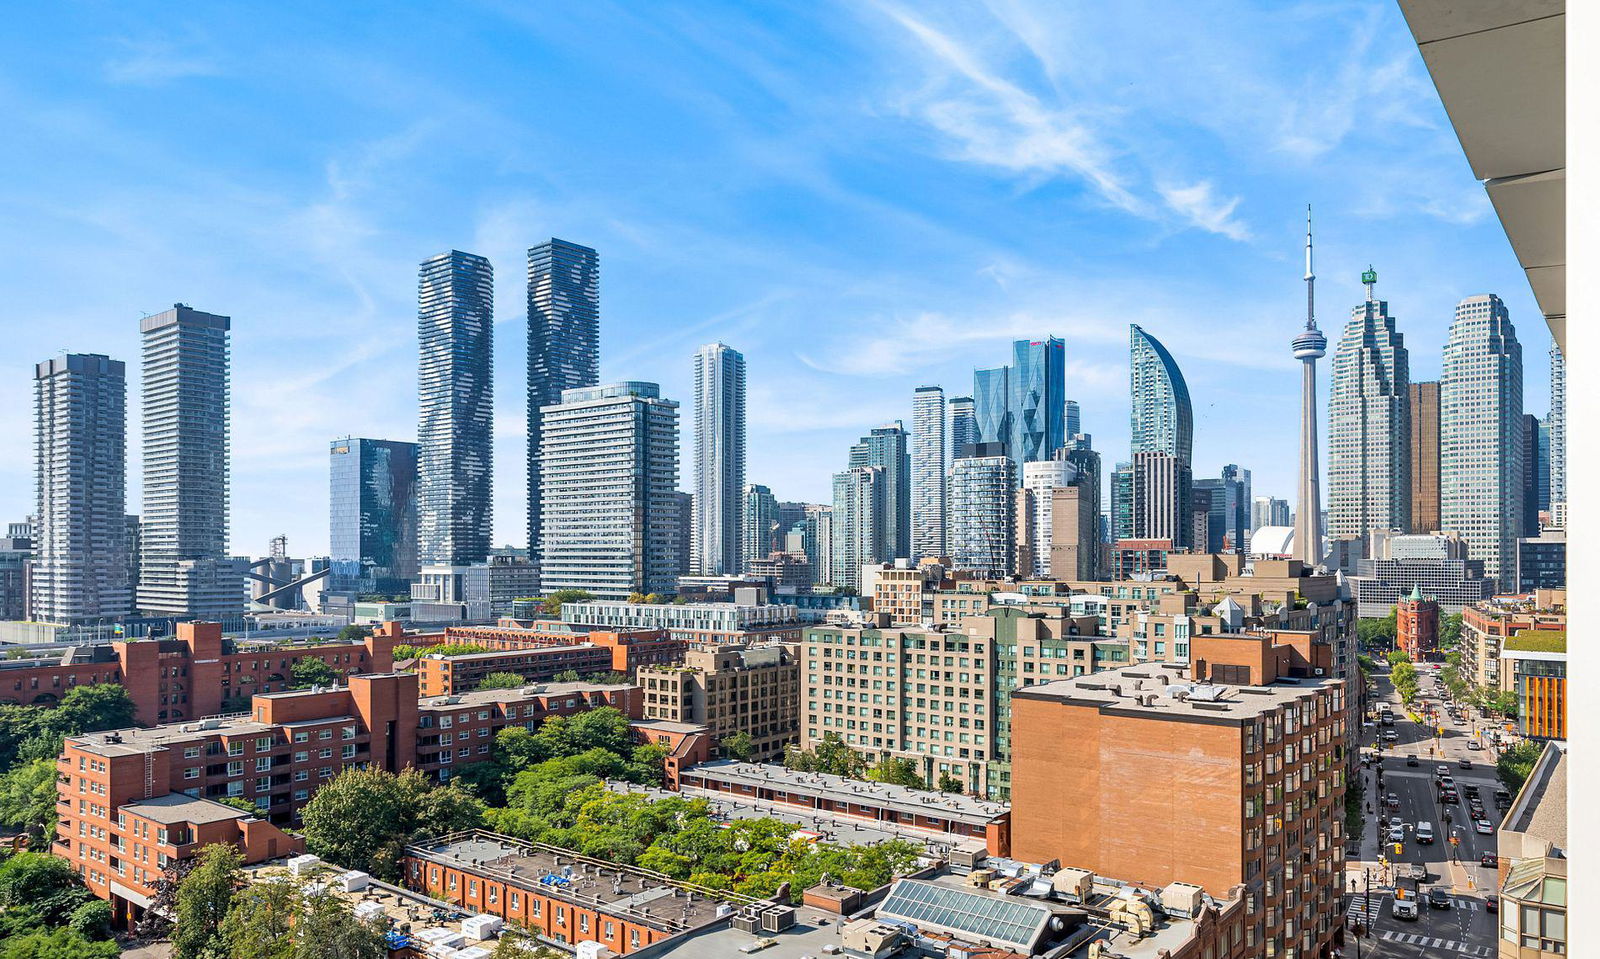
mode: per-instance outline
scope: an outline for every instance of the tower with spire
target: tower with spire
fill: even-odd
[[[1302,363],[1302,384],[1299,474],[1294,548],[1295,556],[1310,567],[1321,562],[1321,507],[1317,436],[1316,399],[1316,361],[1326,354],[1327,339],[1315,325],[1315,307],[1311,208],[1308,203],[1305,254],[1306,312],[1305,327],[1291,342],[1293,356]]]

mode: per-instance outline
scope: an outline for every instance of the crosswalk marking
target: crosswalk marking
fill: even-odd
[[[1491,950],[1456,941],[1442,939],[1420,934],[1410,934],[1387,931],[1380,934],[1379,938],[1384,941],[1423,946],[1430,949],[1452,951],[1466,956],[1485,957],[1492,955]]]
[[[1370,926],[1375,919],[1382,914],[1383,904],[1389,897],[1385,894],[1374,894],[1369,897],[1360,894],[1353,896],[1347,912],[1349,916],[1354,917],[1363,924]]]

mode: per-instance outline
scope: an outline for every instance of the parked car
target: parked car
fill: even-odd
[[[1477,739],[1468,740],[1467,747],[1470,750],[1482,750],[1484,747]]]
[[[1474,824],[1477,833],[1488,835],[1493,834],[1493,826],[1487,819],[1477,819]]]
[[[1498,806],[1508,806],[1511,801],[1511,796],[1509,792],[1503,788],[1498,788],[1495,793],[1495,800]]]
[[[1480,865],[1493,868],[1498,866],[1498,858],[1495,853],[1485,852],[1480,855]]]
[[[1498,912],[1498,895],[1487,895],[1484,900],[1484,908],[1487,913],[1494,914]]]

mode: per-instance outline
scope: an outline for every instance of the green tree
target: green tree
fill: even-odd
[[[874,781],[920,789],[926,789],[926,784],[917,771],[916,765],[911,759],[896,757],[885,757],[867,771],[867,778]]]
[[[527,680],[521,675],[510,672],[492,672],[486,674],[478,686],[479,689],[488,690],[517,688],[527,685]]]
[[[1363,618],[1357,621],[1357,635],[1359,643],[1363,648],[1385,648],[1394,645],[1397,634],[1396,611],[1392,606],[1388,614],[1381,618]]]
[[[253,816],[260,816],[262,810],[255,802],[242,797],[232,796],[218,797],[215,801]]]
[[[70,863],[51,854],[23,851],[10,856],[0,867],[0,905],[6,913],[17,909],[37,918],[38,923],[46,928],[64,925],[76,909],[93,898]]]
[[[241,881],[241,856],[232,845],[211,843],[200,851],[197,864],[181,882],[177,891],[175,920],[172,939],[174,959],[227,959],[227,949],[221,934],[221,930]]]
[[[647,595],[643,593],[635,591],[630,593],[626,601],[630,604],[643,604],[647,603]]]
[[[661,786],[665,783],[664,763],[669,750],[659,744],[645,744],[634,748],[631,756],[625,765],[623,776],[627,781],[642,785]]]
[[[795,746],[786,747],[784,763],[788,768],[809,772],[816,772],[858,779],[864,778],[867,767],[865,758],[845,744],[837,733],[828,732],[813,750],[802,750]]]
[[[723,755],[742,762],[748,761],[754,756],[756,747],[754,739],[747,732],[738,731],[722,739],[719,745]]]
[[[97,899],[83,903],[74,910],[68,919],[67,927],[87,940],[96,941],[112,938],[112,910],[109,902]]]
[[[1506,789],[1514,795],[1519,791],[1531,773],[1534,765],[1542,751],[1542,747],[1530,741],[1524,741],[1504,750],[1496,761],[1496,774]]]
[[[581,681],[581,677],[577,671],[568,669],[554,675],[553,682],[577,682]]]
[[[547,614],[554,616],[559,616],[564,603],[573,602],[587,602],[594,598],[593,594],[585,590],[579,589],[561,589],[548,594],[544,599],[544,609]]]
[[[1448,651],[1455,649],[1459,643],[1463,622],[1462,613],[1456,613],[1442,617],[1440,621],[1438,645],[1441,650]]]
[[[47,840],[55,831],[57,798],[55,762],[51,759],[39,758],[18,764],[0,776],[0,823],[23,831],[33,840]]]
[[[7,938],[0,947],[0,959],[115,959],[121,952],[120,946],[113,940],[91,941],[70,928],[59,928],[49,931],[35,931],[24,935]]]
[[[941,773],[937,782],[937,789],[941,792],[950,792],[961,793],[965,791],[965,786],[961,780],[947,773]]]
[[[353,624],[343,626],[337,635],[338,641],[351,642],[363,640],[373,635],[373,630],[368,626]]]
[[[303,689],[315,686],[326,687],[336,685],[340,674],[323,660],[315,657],[304,657],[294,663],[290,669],[290,689]]]
[[[386,940],[387,922],[379,918],[357,920],[342,899],[330,893],[323,893],[304,899],[293,927],[294,959],[387,959],[389,952]]]
[[[1392,667],[1411,662],[1409,655],[1402,651],[1395,650],[1387,654],[1386,659]]]
[[[454,784],[435,788],[421,771],[411,767],[397,775],[375,767],[349,768],[317,791],[302,811],[302,822],[308,850],[327,860],[392,881],[399,877],[398,861],[405,845],[418,838],[475,827],[483,823],[484,803]]]
[[[293,924],[302,899],[302,888],[299,883],[288,881],[268,881],[249,884],[235,896],[220,932],[228,945],[228,959],[294,959]]]
[[[53,712],[53,724],[60,733],[71,735],[130,727],[134,724],[135,706],[125,687],[119,684],[95,684],[74,687],[64,694]]]

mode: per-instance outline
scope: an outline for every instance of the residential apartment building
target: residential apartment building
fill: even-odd
[[[36,508],[32,546],[30,620],[66,625],[123,617],[132,610],[133,585],[127,578],[125,363],[97,354],[66,354],[35,365]]]
[[[967,442],[1001,445],[1014,464],[1014,476],[1019,476],[1024,463],[1052,458],[1056,450],[1067,444],[1073,434],[1067,427],[1067,401],[1065,395],[1065,348],[1063,339],[1051,336],[1036,340],[1014,340],[1011,365],[974,371],[974,414],[977,436]],[[960,457],[960,446],[955,446],[953,455]]]
[[[460,567],[483,561],[489,553],[492,524],[493,402],[493,269],[487,258],[453,250],[425,259],[419,267],[418,305],[419,367],[418,486],[418,561],[421,566]]]
[[[952,462],[949,481],[947,545],[954,571],[982,578],[1011,576],[1015,559],[1015,524],[1014,511],[1017,482],[1015,461],[999,443],[982,443],[969,446]]]
[[[875,428],[850,448],[848,469],[873,468],[881,470],[882,490],[883,543],[884,561],[911,556],[911,460],[909,448],[910,438],[901,421],[897,420],[884,426]]]
[[[596,708],[611,707],[633,720],[642,718],[640,708],[641,695],[638,686],[601,684],[585,682],[552,682],[507,689],[483,690],[421,698],[415,710],[416,744],[415,766],[440,783],[448,780],[462,767],[491,758],[494,739],[500,730],[514,725],[536,731],[551,716],[566,716]]]
[[[48,658],[0,660],[0,701],[26,705],[52,705],[74,686],[108,683],[125,686],[134,705],[136,722],[148,725],[207,717],[240,709],[257,693],[287,691],[295,664],[306,659],[320,660],[340,676],[387,671],[393,667],[392,648],[403,636],[396,624],[380,627],[371,638],[352,642],[327,641],[245,642],[223,639],[220,624],[200,622],[178,623],[175,638],[134,640],[76,647]]]
[[[1346,688],[1342,679],[1312,674],[1317,660],[1263,636],[1208,636],[1194,638],[1190,665],[1132,666],[1019,690],[1013,696],[1013,856],[1026,861],[1070,863],[1098,873],[1120,875],[1147,887],[1158,887],[1182,877],[1216,895],[1244,895],[1247,955],[1326,956],[1342,928],[1346,714]]]
[[[764,762],[781,760],[785,747],[799,743],[800,666],[797,648],[783,643],[758,646],[726,646],[688,651],[680,664],[646,666],[639,669],[636,680],[642,692],[644,718],[705,726],[717,743],[736,733],[748,734],[755,744],[751,759]]]
[[[413,660],[412,667],[419,678],[420,692],[422,696],[451,696],[475,690],[489,674],[508,673],[518,676],[525,683],[548,682],[565,673],[575,673],[581,676],[611,673],[615,657],[613,648],[587,643],[576,643],[569,645],[534,646],[521,649],[457,654],[432,653]]]
[[[746,483],[746,369],[743,354],[717,342],[700,347],[694,357],[695,430],[694,463],[692,568],[696,575],[737,575],[741,570],[743,494]]]
[[[229,422],[229,318],[175,304],[173,308],[140,320],[143,358],[142,387],[144,473],[140,573],[135,606],[148,615],[215,619],[241,613],[244,605],[244,567],[227,556],[230,461]]]
[[[419,572],[417,526],[418,447],[417,443],[348,437],[330,442],[330,560],[336,564],[349,563],[360,592],[407,596]]]
[[[602,598],[624,599],[632,593],[672,593],[675,589],[679,531],[674,515],[678,461],[677,435],[678,403],[662,398],[657,384],[631,381],[602,386],[571,389],[561,392],[560,401],[541,410],[540,494],[542,506],[539,585],[546,594],[561,589],[582,589]]]
[[[924,564],[913,567],[910,563],[898,561],[893,564],[883,564],[870,571],[870,580],[871,612],[885,616],[891,624],[917,624],[931,621],[932,612],[930,600],[932,589],[940,580],[941,566]]]
[[[1462,629],[1458,648],[1462,654],[1460,669],[1464,680],[1487,689],[1501,689],[1500,663],[1503,645],[1506,640],[1526,630],[1566,631],[1565,590],[1541,590],[1529,595],[1502,595],[1462,610]]]
[[[1567,636],[1565,630],[1526,629],[1501,641],[1498,689],[1516,694],[1518,734],[1527,738],[1545,740],[1565,740],[1567,736]]]
[[[1569,768],[1565,743],[1548,742],[1499,826],[1497,835],[1499,912],[1498,917],[1498,959],[1549,959],[1570,954],[1567,916],[1571,905],[1568,883],[1568,826],[1570,803]]]
[[[562,604],[563,623],[607,629],[664,629],[670,637],[693,645],[748,644],[775,641],[798,642],[802,625],[800,612],[795,606],[779,603],[752,605],[737,603],[644,604],[620,602],[594,601]]]
[[[741,562],[739,572],[748,573],[753,562],[765,559],[780,548],[777,542],[777,500],[768,487],[760,484],[746,484],[744,491],[743,504]]]
[[[544,408],[562,403],[563,391],[597,386],[599,365],[599,277],[598,254],[594,249],[554,237],[527,250],[527,428],[528,544],[536,565],[542,556],[544,508],[543,490]]]
[[[841,589],[860,590],[859,572],[863,565],[887,562],[894,559],[889,530],[891,502],[887,472],[882,467],[854,466],[833,476],[833,510],[829,513],[828,538],[830,542],[828,583]]]
[[[914,391],[911,442],[911,551],[908,558],[915,561],[928,557],[946,556],[946,500],[948,492],[947,473],[951,452],[949,448],[945,396],[943,390],[936,386],[921,386]]]

